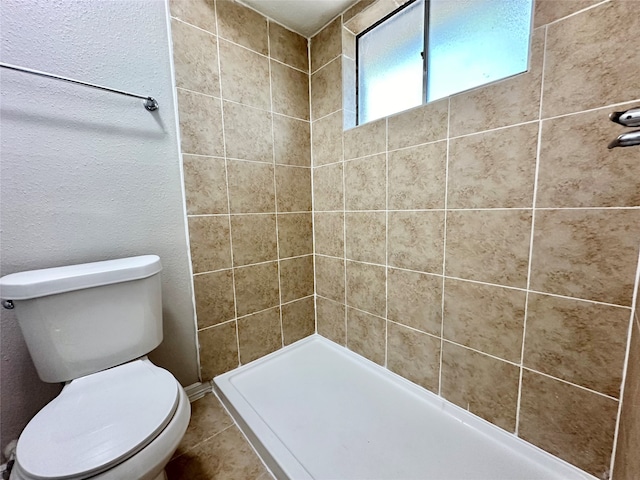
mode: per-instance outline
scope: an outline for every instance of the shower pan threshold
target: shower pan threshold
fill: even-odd
[[[370,361],[318,335],[313,335],[214,379],[214,389],[275,476],[281,480],[424,479],[451,480],[590,479],[594,477]]]

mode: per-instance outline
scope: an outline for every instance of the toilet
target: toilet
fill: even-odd
[[[39,376],[45,382],[65,382],[62,392],[32,419],[21,434],[16,449],[16,458],[10,480],[77,479],[122,479],[159,480],[167,478],[164,469],[185,433],[190,417],[190,405],[184,390],[171,373],[153,364],[145,355],[162,342],[161,262],[157,255],[135,257],[17,273],[0,278],[0,296],[5,307],[13,309]]]

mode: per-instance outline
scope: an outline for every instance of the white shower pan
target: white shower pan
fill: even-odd
[[[269,467],[278,479],[361,480],[428,480],[509,480],[596,479],[590,475],[346,349],[318,335],[313,335],[249,364],[215,378],[214,387],[222,400]]]

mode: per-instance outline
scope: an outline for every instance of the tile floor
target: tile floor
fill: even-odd
[[[202,398],[197,400],[191,404],[192,409],[190,424],[182,441],[166,469],[169,480],[270,480],[274,478],[264,465],[226,410],[214,394],[207,394]]]

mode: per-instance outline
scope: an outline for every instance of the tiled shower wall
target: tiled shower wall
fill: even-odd
[[[636,300],[634,320],[631,327],[630,349],[626,376],[617,444],[614,474],[614,480],[640,479],[640,455],[638,455],[638,449],[640,445],[640,307],[638,298],[640,286],[636,286]]]
[[[253,11],[228,0],[175,0],[170,3],[173,46],[181,134],[189,233],[195,289],[201,374],[203,381],[274,351],[315,331],[311,196],[308,48],[306,39],[270,21]]]
[[[354,120],[354,36],[343,28],[343,22],[356,33],[397,6],[393,1],[362,2],[333,22],[311,40],[311,110],[318,332],[598,477],[607,477],[613,448],[640,241],[640,168],[637,149],[606,150],[607,143],[623,131],[607,119],[609,112],[638,104],[640,49],[610,33],[639,30],[640,18],[632,1],[537,1],[529,72],[343,132]]]

